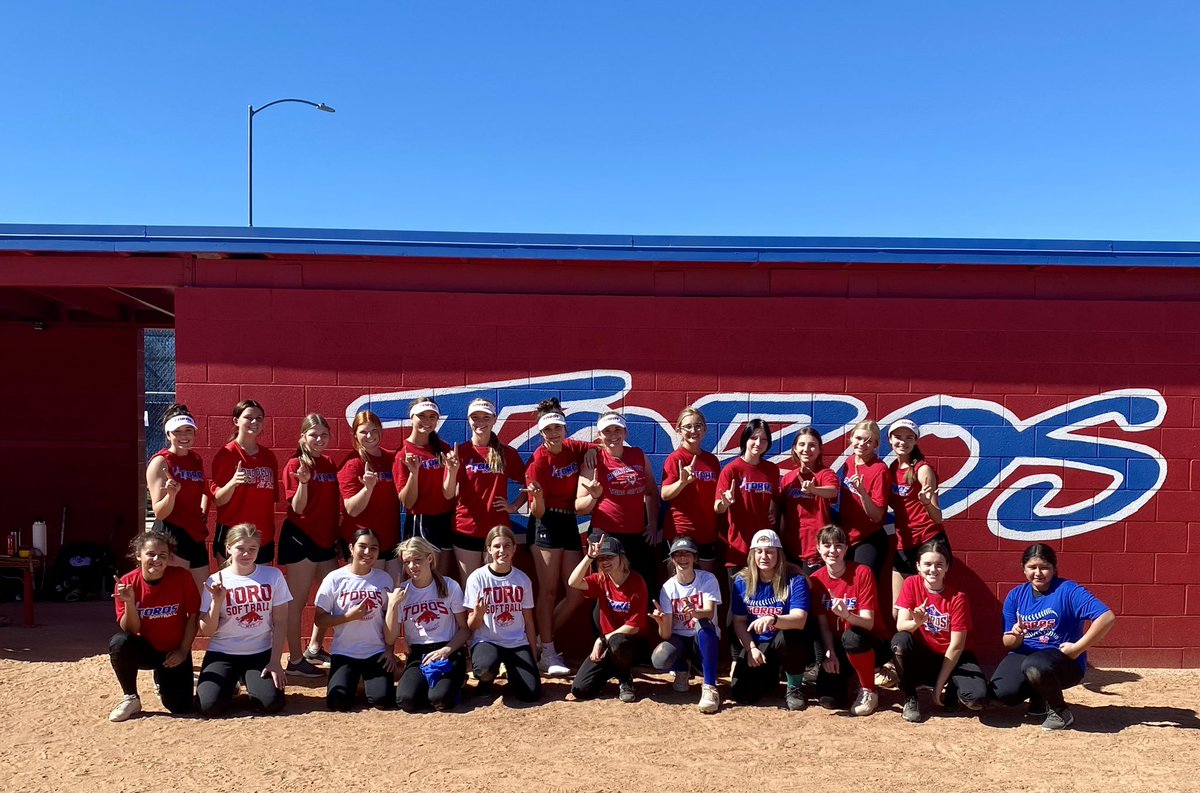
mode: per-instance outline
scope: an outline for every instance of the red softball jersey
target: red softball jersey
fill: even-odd
[[[336,466],[331,458],[323,454],[315,459],[307,489],[307,502],[303,513],[296,513],[290,504],[299,486],[296,474],[302,463],[298,457],[290,458],[284,467],[283,478],[285,498],[288,503],[288,519],[297,526],[316,544],[324,548],[333,547],[338,536],[340,505]]]
[[[492,506],[497,498],[507,500],[507,485],[510,480],[523,485],[525,466],[520,456],[512,447],[502,444],[499,449],[503,459],[503,472],[496,472],[489,461],[490,446],[478,447],[469,442],[457,445],[460,466],[457,478],[458,485],[455,530],[459,534],[483,539],[495,525],[510,525],[510,513]]]
[[[722,470],[718,481],[714,500],[736,483],[734,499],[727,512],[728,526],[726,538],[726,558],[725,563],[727,567],[742,567],[746,564],[750,540],[757,531],[772,528],[771,508],[779,492],[780,474],[776,464],[762,459],[757,465],[753,465],[738,457],[730,461]]]
[[[782,541],[789,554],[796,558],[812,563],[818,559],[817,536],[820,530],[832,522],[831,509],[834,500],[815,496],[805,492],[801,487],[805,482],[812,481],[816,487],[832,487],[836,489],[838,485],[837,475],[830,469],[824,468],[806,475],[799,469],[794,469],[783,476],[780,486],[780,500],[782,516]]]
[[[180,484],[180,490],[176,493],[172,511],[164,520],[181,528],[194,540],[201,542],[207,540],[208,530],[204,523],[205,513],[202,507],[202,499],[206,491],[202,459],[198,453],[191,451],[182,456],[177,456],[168,449],[157,451],[152,460],[162,458],[168,469],[170,477]]]
[[[941,593],[929,592],[921,575],[915,575],[906,579],[896,602],[898,607],[914,612],[923,602],[926,621],[916,633],[928,648],[943,656],[949,647],[951,631],[967,633],[967,641],[964,649],[971,649],[970,630],[972,626],[969,604],[965,593],[956,588],[946,579]]]
[[[547,509],[566,510],[574,512],[580,468],[585,454],[594,447],[590,444],[572,439],[564,439],[562,450],[557,454],[553,454],[543,445],[534,450],[525,471],[526,482],[535,482],[543,489],[543,499]]]
[[[666,502],[667,508],[664,524],[664,536],[669,543],[679,536],[689,536],[698,544],[714,543],[717,539],[717,517],[713,507],[716,500],[717,483],[720,473],[720,465],[716,456],[704,450],[695,454],[681,447],[670,454],[664,463],[663,474],[663,488],[680,480],[680,465],[692,467],[694,480],[670,501]]]
[[[357,530],[369,527],[379,537],[381,550],[392,548],[399,542],[400,528],[400,503],[393,475],[396,452],[380,448],[377,456],[368,455],[370,467],[377,475],[378,481],[364,510],[354,517],[343,510],[340,532],[340,538],[348,544]],[[352,451],[342,462],[337,475],[341,498],[343,502],[359,493],[364,488],[360,478],[365,474],[366,467],[357,451]]]
[[[405,455],[411,454],[419,457],[420,465],[418,473],[418,495],[413,505],[408,511],[414,514],[427,515],[438,515],[450,512],[455,508],[453,502],[445,498],[443,491],[444,469],[439,455],[435,454],[430,444],[419,446],[406,439],[401,449],[397,451],[393,469],[394,482],[398,494],[409,480],[409,471],[404,462]],[[444,441],[439,442],[439,452],[442,456],[452,448]]]
[[[200,600],[199,591],[189,572],[182,567],[170,566],[164,570],[163,576],[154,583],[145,581],[140,567],[122,576],[118,582],[134,588],[135,604],[140,620],[139,634],[155,649],[165,653],[179,648],[188,619],[199,612]],[[114,584],[114,603],[118,623],[125,613],[125,603],[117,597]]]
[[[639,534],[644,532],[646,523],[645,499],[647,492],[653,492],[653,479],[645,456],[640,448],[626,446],[620,458],[614,457],[605,449],[599,449],[596,471],[597,480],[603,485],[604,490],[592,513],[592,531],[616,534]]]
[[[272,542],[275,536],[274,508],[279,499],[278,464],[274,454],[268,447],[260,446],[256,455],[248,455],[234,439],[217,452],[213,460],[210,493],[215,497],[216,490],[228,483],[233,477],[239,461],[249,478],[248,483],[235,488],[232,496],[226,504],[217,507],[217,523],[230,526],[245,522],[253,524],[260,531],[263,545]]]
[[[834,579],[825,565],[814,571],[809,577],[811,599],[820,605],[829,614],[833,599],[845,600],[851,613],[861,616],[862,611],[870,611],[874,619],[871,633],[885,640],[891,639],[885,622],[879,613],[876,586],[871,569],[867,566],[847,560],[845,569],[840,577]],[[851,626],[840,618],[835,618],[831,628],[835,634],[835,638]]]
[[[606,575],[599,573],[590,574],[585,577],[587,588],[584,592],[584,598],[599,600],[599,620],[602,633],[607,634],[627,624],[635,628],[641,634],[648,634],[648,591],[644,579],[637,573],[631,571],[623,583],[619,587]]]
[[[891,477],[887,466],[876,456],[871,462],[861,465],[857,465],[855,457],[851,455],[847,461],[841,485],[840,512],[841,524],[847,533],[850,545],[854,546],[882,529],[882,520],[875,522],[868,517],[857,495],[850,488],[848,483],[850,478],[857,474],[861,475],[863,488],[873,503],[886,511]]]
[[[943,531],[943,525],[933,520],[926,507],[918,497],[921,487],[919,479],[910,485],[905,481],[908,468],[903,472],[899,470],[899,461],[895,460],[890,467],[891,486],[889,493],[889,504],[895,516],[897,547],[904,550],[913,550]],[[916,464],[914,474],[924,467],[933,468],[925,461],[921,461]]]

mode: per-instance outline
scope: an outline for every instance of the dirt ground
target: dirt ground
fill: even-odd
[[[886,692],[880,713],[859,719],[813,707],[802,713],[786,713],[777,699],[757,706],[726,705],[713,717],[695,711],[698,692],[674,694],[666,678],[642,678],[637,683],[641,700],[628,706],[611,697],[588,703],[566,702],[567,684],[550,681],[543,705],[518,707],[502,702],[502,681],[491,698],[468,697],[456,713],[419,715],[368,711],[345,714],[325,712],[323,680],[290,687],[285,714],[252,718],[244,708],[219,722],[168,716],[154,695],[148,673],[141,675],[144,714],[120,725],[105,720],[120,694],[103,649],[114,628],[110,603],[71,604],[38,604],[38,628],[19,627],[20,613],[7,603],[0,610],[16,624],[0,629],[0,791],[246,791],[303,790],[576,791],[842,790],[853,777],[857,788],[878,791],[1194,791],[1200,789],[1199,670],[1091,670],[1086,685],[1068,694],[1077,721],[1074,730],[1050,735],[1023,719],[1023,709],[990,708],[981,715],[937,715],[918,725],[902,722],[898,694]]]

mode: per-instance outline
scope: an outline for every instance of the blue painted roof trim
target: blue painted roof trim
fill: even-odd
[[[1200,242],[1171,242],[833,237],[739,237],[620,235],[525,234],[216,227],[0,224],[0,251],[62,252],[187,253],[399,257],[419,257],[570,260],[781,263],[790,262],[837,263],[953,264],[1150,267],[1200,267]]]

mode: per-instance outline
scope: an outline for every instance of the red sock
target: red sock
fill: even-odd
[[[867,690],[875,690],[874,673],[874,653],[870,652],[847,655],[848,658],[857,675],[861,687]]]

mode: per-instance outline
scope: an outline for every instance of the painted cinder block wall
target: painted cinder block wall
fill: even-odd
[[[681,263],[345,259],[302,261],[197,261],[194,286],[176,292],[178,393],[201,420],[201,451],[208,457],[230,437],[232,405],[245,397],[263,402],[269,415],[263,441],[288,457],[304,414],[317,411],[332,420],[335,457],[349,449],[347,410],[368,403],[384,416],[403,415],[408,393],[437,391],[448,416],[444,437],[464,439],[463,411],[451,409],[481,391],[518,410],[504,419],[500,435],[508,443],[528,439],[535,401],[555,393],[574,410],[572,431],[580,435],[603,406],[626,410],[634,421],[633,440],[660,462],[673,441],[664,428],[685,404],[703,401],[710,416],[710,443],[737,433],[744,418],[771,412],[786,444],[803,413],[831,426],[861,413],[880,419],[912,414],[931,433],[921,444],[945,481],[974,466],[941,496],[960,505],[947,524],[965,584],[972,597],[979,649],[993,659],[998,647],[1000,599],[1020,578],[1019,555],[1032,536],[1059,547],[1061,573],[1087,584],[1120,615],[1118,626],[1092,657],[1101,666],[1200,666],[1200,467],[1191,459],[1200,437],[1200,283],[1188,271],[1144,269]],[[827,430],[826,461],[836,462],[846,447],[840,427]],[[385,432],[385,445],[395,448],[406,430],[396,427]],[[978,477],[1015,466],[994,484]],[[1037,506],[1059,479],[1061,490]]]

